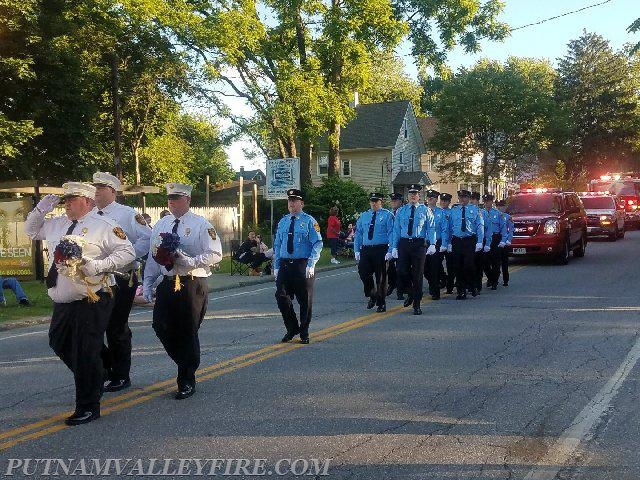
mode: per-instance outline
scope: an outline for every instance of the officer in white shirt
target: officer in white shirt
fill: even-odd
[[[207,309],[208,297],[208,278],[211,274],[211,266],[221,261],[222,257],[221,243],[213,226],[203,217],[195,214],[189,210],[191,199],[192,186],[176,183],[166,184],[168,199],[168,207],[171,213],[160,219],[153,228],[151,236],[151,247],[145,268],[143,284],[143,294],[145,299],[152,301],[153,294],[152,289],[154,281],[161,275],[165,276],[157,288],[153,316],[153,328],[168,354],[178,366],[176,399],[186,399],[195,393],[195,373],[200,363],[200,347],[198,331]],[[180,237],[179,248],[173,259],[174,263],[163,267],[153,259],[155,251],[161,240],[160,233],[175,233]]]
[[[132,334],[128,324],[128,320],[138,284],[137,265],[135,262],[125,268],[131,278],[120,276],[116,277],[116,287],[114,291],[114,304],[106,332],[107,343],[104,347],[102,355],[105,369],[108,373],[108,381],[104,387],[104,392],[113,392],[121,390],[130,386],[130,370],[131,366]],[[95,212],[99,215],[103,215],[113,220],[122,228],[134,247],[137,259],[149,254],[151,229],[142,215],[137,213],[133,208],[115,202],[117,193],[122,189],[122,185],[118,178],[106,172],[98,172],[93,175],[93,184],[96,188],[95,201],[96,207]]]
[[[50,269],[47,278],[48,295],[55,301],[49,332],[49,343],[53,350],[73,372],[76,391],[76,408],[74,413],[64,421],[69,425],[84,424],[99,418],[103,381],[103,367],[101,357],[104,335],[113,305],[110,287],[115,283],[111,272],[120,272],[135,260],[134,249],[122,229],[110,219],[92,212],[96,188],[89,184],[73,182],[63,184],[64,193],[62,197],[67,215],[44,219],[62,199],[55,195],[46,195],[29,214],[25,223],[25,232],[32,240],[46,240],[49,254]],[[70,239],[82,247],[82,262],[73,276],[71,270],[53,262],[56,246],[64,239]]]

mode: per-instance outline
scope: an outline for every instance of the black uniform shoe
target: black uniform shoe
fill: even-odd
[[[472,288],[471,291],[471,293],[472,297],[476,297],[477,296],[479,292],[476,288]]]
[[[490,288],[492,290],[497,290],[497,284],[492,284]]]
[[[386,312],[386,305],[382,305],[378,306],[378,307],[376,311],[379,312]]]
[[[414,307],[413,311],[413,315],[422,315],[423,312],[422,311],[420,307]]]
[[[281,343],[286,343],[290,341],[294,338],[295,334],[291,332],[287,332],[283,337],[281,340]]]
[[[387,291],[386,296],[390,296],[393,292],[395,290],[395,286],[392,286],[388,287]]]
[[[413,297],[410,295],[408,295],[406,300],[405,300],[403,305],[404,307],[408,307],[413,304]]]
[[[374,297],[370,297],[370,298],[367,305],[367,309],[371,309],[375,306],[376,302],[376,299]]]
[[[104,386],[103,391],[106,392],[116,392],[128,388],[131,384],[130,379],[126,379],[124,380],[111,380]]]
[[[192,396],[195,392],[195,386],[189,385],[186,386],[180,387],[179,386],[178,390],[175,395],[175,399],[179,400],[188,398]]]
[[[100,417],[100,411],[82,410],[76,410],[73,415],[70,416],[65,419],[65,425],[73,426],[88,423]]]
[[[309,344],[310,341],[308,337],[303,337],[305,338],[301,338],[301,342],[299,343],[304,344]]]
[[[459,293],[456,298],[458,300],[465,300],[467,298],[466,293]]]
[[[440,294],[433,294],[435,295],[431,295],[431,299],[434,300],[440,300]]]
[[[397,295],[397,300],[404,300],[404,295],[402,293],[398,292]]]
[[[504,282],[503,285],[503,286],[507,287],[508,286],[508,282]]]
[[[446,292],[446,294],[452,294],[454,293],[453,289],[447,289]]]

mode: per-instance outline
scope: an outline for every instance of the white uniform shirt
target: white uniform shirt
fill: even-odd
[[[144,273],[144,291],[150,293],[154,281],[161,275],[173,276],[177,275],[199,277],[207,277],[211,275],[211,266],[220,262],[222,258],[222,250],[221,243],[213,226],[203,217],[188,211],[179,220],[177,233],[180,238],[179,250],[190,257],[194,257],[195,267],[191,268],[185,266],[174,264],[172,270],[167,270],[164,266],[160,266],[153,258],[154,249],[160,242],[160,233],[171,233],[175,224],[176,217],[172,215],[167,215],[159,220],[153,228],[151,235],[151,246]]]
[[[115,221],[115,223],[123,229],[128,238],[134,246],[136,257],[141,258],[149,252],[150,244],[151,227],[149,227],[143,217],[131,207],[114,202],[101,209],[95,208],[96,213],[102,211],[105,216]]]
[[[95,293],[102,288],[101,281],[104,277],[104,273],[122,271],[135,260],[134,248],[131,243],[124,235],[114,221],[104,216],[100,216],[93,212],[89,212],[84,217],[80,218],[71,235],[81,237],[85,244],[83,248],[83,257],[97,261],[99,275],[86,278]],[[46,219],[44,214],[35,209],[28,214],[25,224],[25,233],[33,240],[43,240],[47,242],[49,265],[53,262],[55,248],[73,222],[65,215]],[[80,300],[87,296],[87,284],[78,279],[59,274],[56,286],[48,289],[48,294],[55,303],[67,303]],[[109,275],[107,284],[114,285],[113,276]]]

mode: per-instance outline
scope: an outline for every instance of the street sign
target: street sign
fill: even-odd
[[[293,188],[300,189],[300,163],[299,158],[283,158],[281,159],[267,159],[266,166],[266,199],[270,200],[287,199],[286,190]]]
[[[30,278],[35,278],[35,257],[33,243],[24,232],[24,225],[26,214],[32,209],[32,201],[30,196],[19,199],[0,200],[0,276],[19,277],[23,279]]]

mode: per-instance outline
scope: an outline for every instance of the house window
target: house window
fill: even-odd
[[[398,160],[400,171],[404,171],[404,167],[403,152],[399,152],[399,162]]]
[[[435,170],[437,167],[438,160],[438,155],[431,155],[429,161],[429,170]]]
[[[328,156],[327,154],[323,154],[318,157],[318,175],[327,175],[328,173]]]
[[[406,118],[403,122],[403,137],[406,138],[408,137],[407,121]]]
[[[349,160],[342,160],[342,168],[341,173],[342,171],[342,176],[346,177],[351,176],[351,161]]]

